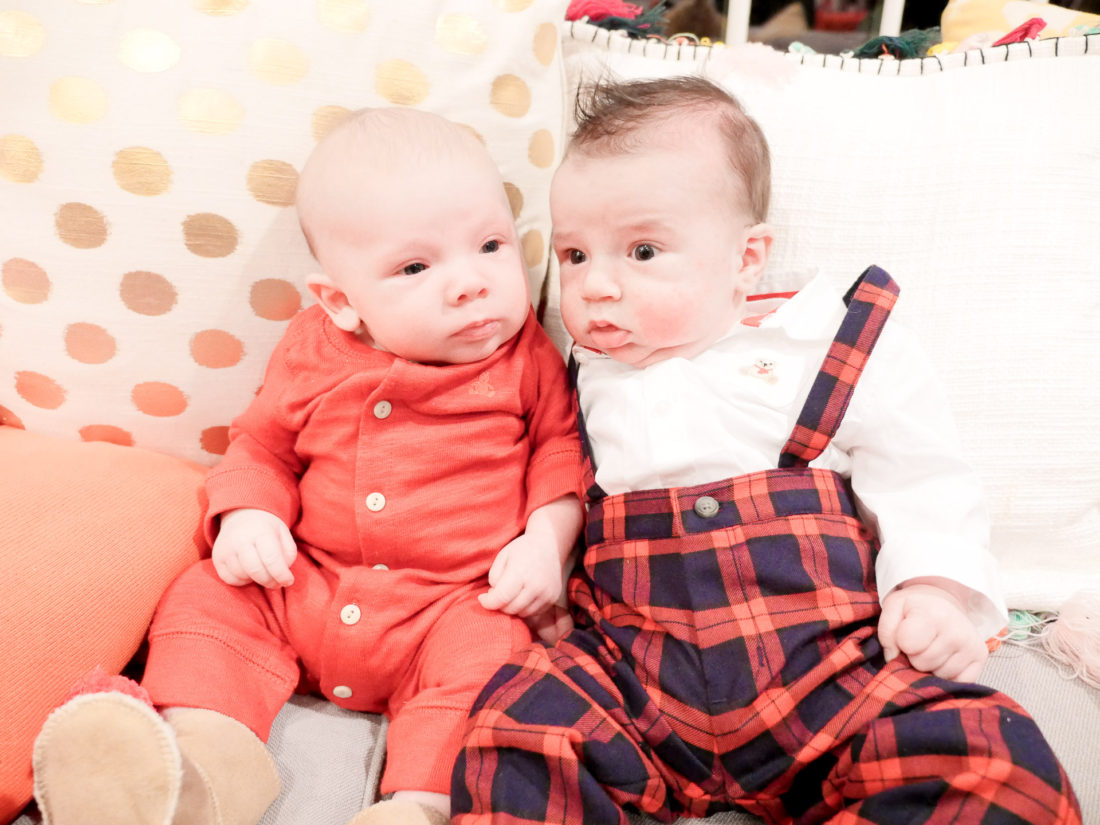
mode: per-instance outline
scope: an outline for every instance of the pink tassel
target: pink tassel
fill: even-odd
[[[1092,686],[1100,689],[1100,591],[1084,591],[1073,594],[1062,606],[1056,618],[1044,627],[1040,634],[1042,645],[1050,656],[1073,671],[1073,675]]]

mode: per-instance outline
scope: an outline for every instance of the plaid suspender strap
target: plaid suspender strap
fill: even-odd
[[[872,265],[857,280],[843,298],[848,310],[817,374],[793,431],[781,454],[778,466],[784,468],[804,467],[822,452],[839,428],[859,378],[898,297],[899,288],[887,272]]]
[[[588,436],[577,390],[578,365],[571,352],[568,361],[568,374],[573,389],[577,412],[578,429],[582,446],[584,479],[586,487],[585,495],[588,502],[597,501],[604,498],[606,494],[599,486],[595,479],[592,452]]]

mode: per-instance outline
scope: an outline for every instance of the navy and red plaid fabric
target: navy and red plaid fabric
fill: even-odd
[[[902,657],[886,664],[875,632],[879,611],[874,579],[875,538],[858,519],[847,482],[832,472],[799,466],[823,441],[799,437],[795,466],[749,474],[718,483],[597,498],[591,502],[584,563],[569,584],[577,630],[553,647],[534,647],[518,655],[496,674],[477,701],[454,775],[452,802],[455,823],[627,823],[625,810],[640,810],[664,821],[740,807],[776,823],[960,823],[994,825],[1080,822],[1080,814],[1065,774],[1032,720],[1009,698],[984,687],[947,682],[909,668]],[[877,269],[860,282],[840,336],[853,343],[831,349],[822,370],[833,378],[827,401],[809,414],[834,431],[889,309],[877,296],[898,291]]]

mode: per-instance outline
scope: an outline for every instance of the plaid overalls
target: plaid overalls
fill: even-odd
[[[835,435],[862,369],[896,299],[898,289],[886,273],[872,266],[844,298],[849,307],[776,468],[705,485],[604,496],[589,473],[591,499],[583,564],[570,581],[576,631],[553,647],[539,646],[517,654],[489,683],[475,705],[454,775],[452,801],[455,823],[625,823],[624,805],[665,821],[740,807],[771,822],[1002,824],[1080,823],[1079,808],[1064,772],[1031,718],[1013,700],[986,687],[945,681],[910,668],[903,655],[886,664],[876,634],[879,604],[873,572],[878,541],[858,519],[849,484],[834,472],[807,467]]]

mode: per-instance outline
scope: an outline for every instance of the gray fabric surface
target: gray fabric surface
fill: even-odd
[[[283,793],[263,818],[261,825],[344,825],[352,816],[374,800],[383,759],[384,721],[380,717],[344,711],[320,698],[296,696],[277,717],[270,741],[283,781]],[[992,656],[979,680],[1012,696],[1035,717],[1072,780],[1082,806],[1085,825],[1100,825],[1100,691],[1063,675],[1058,667],[1037,651],[1008,644]],[[758,825],[758,818],[739,813],[723,813],[706,820],[681,820],[712,825]],[[32,812],[21,816],[13,825],[39,825],[40,819]],[[654,820],[632,815],[632,823],[650,825]]]

